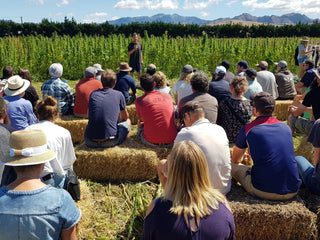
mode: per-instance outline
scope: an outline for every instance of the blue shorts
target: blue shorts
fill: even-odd
[[[127,121],[122,121],[124,122],[119,122],[117,125],[117,136],[111,141],[110,141],[103,143],[99,143],[85,137],[85,143],[88,147],[95,148],[109,148],[120,144],[124,142],[130,130],[130,127]]]
[[[301,63],[304,63],[307,59],[307,57],[303,57],[305,58],[298,58],[298,62],[300,66]]]
[[[132,72],[136,71],[137,72],[141,72],[142,70],[142,66],[140,62],[139,64],[131,65],[129,66],[132,67],[131,73]]]

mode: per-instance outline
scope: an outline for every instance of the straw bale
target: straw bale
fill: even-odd
[[[259,199],[251,196],[243,190],[240,186],[233,184],[231,192],[227,196],[234,216],[236,227],[236,239],[243,239],[248,240],[252,239],[267,240],[274,239],[272,240],[293,239],[317,239],[318,234],[317,225],[317,216],[306,208],[301,198],[297,196],[291,200],[287,201],[271,201]]]
[[[69,118],[63,118],[67,120],[57,119],[54,123],[70,131],[71,137],[72,137],[72,141],[74,144],[84,142],[84,133],[89,120],[85,119],[81,119],[70,116],[67,117]]]
[[[283,121],[287,120],[288,116],[288,109],[290,105],[292,105],[293,100],[276,100],[276,103],[275,108],[273,114],[279,120]]]
[[[81,177],[98,181],[118,181],[122,180],[137,181],[142,181],[154,178],[157,176],[157,165],[159,160],[167,157],[170,150],[165,148],[148,148],[141,144],[136,136],[128,139],[121,145],[106,149],[98,148],[95,149],[89,148],[83,143],[76,147],[76,155],[77,159],[74,165],[75,172]]]
[[[135,124],[133,125],[137,124],[138,120],[138,117],[136,113],[136,108],[134,104],[127,106],[127,110],[129,115],[130,121],[131,119],[131,124]]]
[[[311,143],[307,141],[308,137],[309,136],[304,136],[300,141],[300,142],[298,146],[295,151],[295,156],[302,156],[306,158],[309,162],[313,164],[313,151],[314,153],[313,147]]]
[[[81,198],[80,201],[76,202],[77,207],[81,210],[81,218],[77,225],[77,235],[78,239],[84,239],[89,235],[91,230],[88,226],[91,226],[94,220],[91,217],[95,215],[94,204],[95,206],[95,201],[93,197],[93,195],[89,188],[89,187],[86,182],[80,179],[79,181],[80,183]]]

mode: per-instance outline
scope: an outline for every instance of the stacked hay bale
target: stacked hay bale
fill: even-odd
[[[317,239],[318,234],[317,225],[317,215],[309,210],[304,206],[303,202],[299,196],[289,201],[271,201],[258,199],[251,196],[240,187],[234,184],[231,191],[227,196],[235,219],[236,229],[236,239],[252,240],[289,239]]]
[[[138,118],[136,112],[136,108],[134,104],[127,106],[127,110],[129,115],[130,121],[131,119],[131,124],[137,124],[138,120]]]
[[[287,120],[288,116],[288,109],[290,105],[292,105],[293,100],[276,100],[276,103],[275,108],[273,114],[279,120],[283,121]]]
[[[73,144],[77,144],[83,142],[84,140],[84,133],[89,120],[85,119],[81,119],[73,117],[70,116],[68,120],[65,118],[63,118],[67,120],[59,119],[57,119],[54,123],[60,126],[69,130],[71,135]]]
[[[154,178],[157,176],[157,166],[159,159],[166,158],[170,150],[165,148],[148,148],[141,144],[138,138],[135,136],[128,139],[122,144],[111,148],[101,149],[97,148],[97,149],[88,148],[85,144],[81,144],[75,148],[77,160],[74,165],[74,168],[79,177],[91,179],[97,181],[118,181],[122,180],[137,181],[142,181]]]
[[[304,136],[300,141],[299,145],[298,146],[295,151],[295,156],[302,156],[306,158],[309,162],[313,164],[314,160],[313,157],[313,147],[311,143],[307,141],[308,137],[309,136]]]

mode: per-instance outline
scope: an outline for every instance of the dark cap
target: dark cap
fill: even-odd
[[[252,102],[252,105],[260,112],[265,112],[266,110],[269,111],[270,109],[271,113],[274,109],[275,105],[275,100],[272,95],[266,92],[262,92],[255,94],[251,94],[250,98]]]
[[[257,71],[255,69],[251,68],[249,70],[248,68],[245,72],[245,73],[249,78],[254,79],[257,75]]]
[[[287,62],[283,60],[279,61],[281,62],[275,63],[278,67],[279,66],[284,69],[285,68],[287,68]]]
[[[230,67],[230,62],[227,60],[223,60],[220,64],[220,65],[225,67],[227,71]]]
[[[193,71],[193,67],[190,65],[185,65],[184,67],[183,65],[182,72],[187,73],[192,73]]]
[[[248,67],[248,62],[244,60],[239,61],[236,65],[241,66],[239,67],[244,67],[246,70]]]

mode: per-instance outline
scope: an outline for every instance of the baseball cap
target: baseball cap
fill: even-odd
[[[268,67],[268,63],[266,61],[262,61],[258,64],[256,64],[257,67],[266,68]]]
[[[155,71],[156,70],[156,66],[153,64],[149,64],[147,67],[147,71]]]
[[[239,61],[236,65],[244,67],[244,68],[248,68],[248,62],[244,60],[240,60],[242,61]]]
[[[182,72],[187,73],[192,73],[193,71],[193,67],[190,65],[185,65],[184,67],[183,65]]]
[[[265,111],[270,109],[272,112],[275,106],[275,100],[272,95],[266,92],[261,92],[256,94],[255,93],[251,94],[250,99],[252,101],[252,105],[259,111]]]
[[[287,62],[283,60],[279,61],[281,62],[275,63],[276,65],[281,67],[282,68],[287,68]]]
[[[226,73],[226,68],[223,66],[218,66],[217,68],[216,66],[215,72],[216,74],[221,75],[225,75]]]

